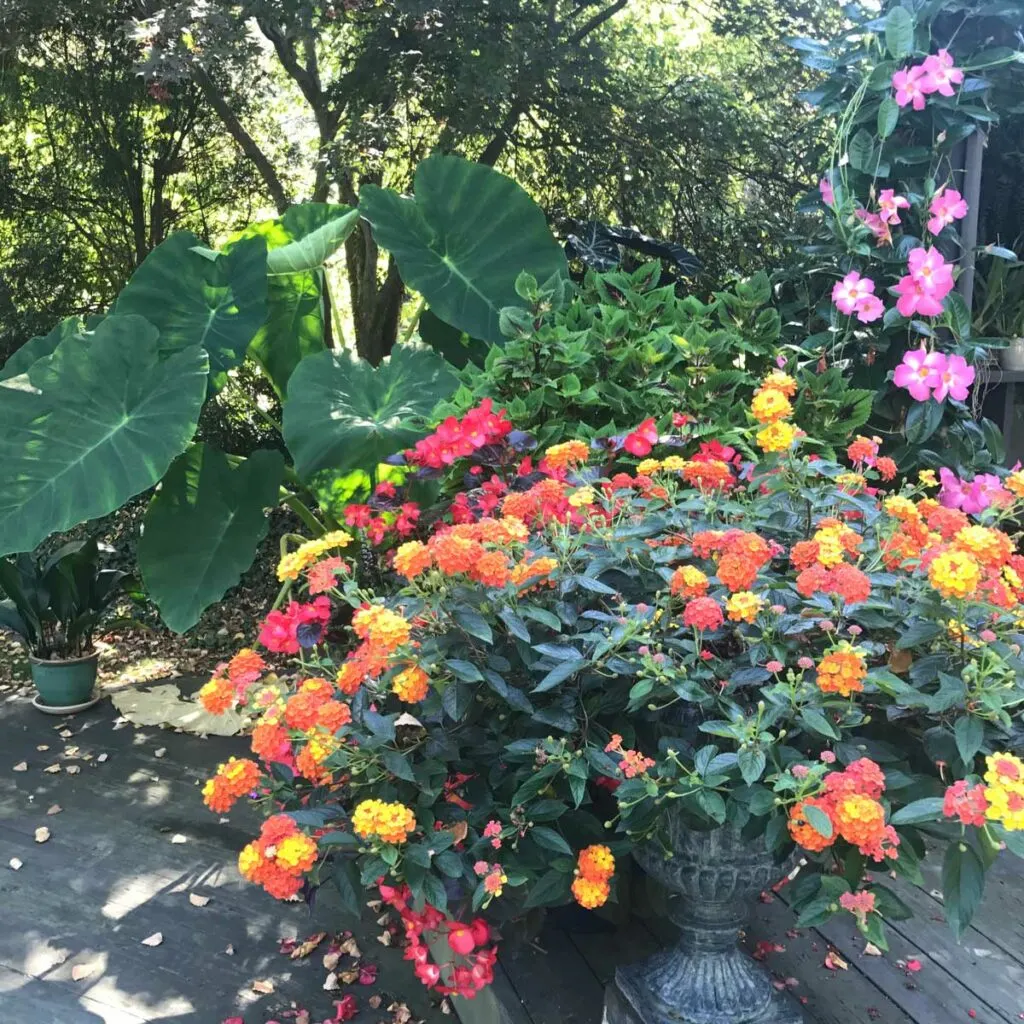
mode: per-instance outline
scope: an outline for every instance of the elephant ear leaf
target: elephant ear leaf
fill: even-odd
[[[394,255],[405,283],[420,293],[438,318],[474,338],[498,345],[506,341],[498,326],[501,308],[524,305],[515,288],[516,277],[525,270],[543,284],[555,277],[568,279],[566,256],[550,232],[543,211],[517,183],[489,167],[453,156],[433,155],[420,164],[415,174],[413,199],[373,185],[361,188],[359,213],[371,224],[376,242]]]
[[[353,469],[370,468],[422,436],[434,405],[454,392],[458,382],[442,358],[434,352],[400,345],[377,367],[344,353],[325,352],[303,359],[293,374],[283,415],[283,433],[299,474],[306,479],[324,468],[340,473]]]
[[[347,206],[321,203],[305,203],[291,206],[281,217],[251,225],[239,237],[259,235],[265,238],[268,247],[267,264],[267,318],[251,341],[249,353],[259,364],[280,398],[284,399],[291,374],[302,359],[325,349],[325,285],[323,265],[341,246],[358,222],[358,212]]]
[[[282,246],[271,249],[267,258],[267,271],[271,274],[290,274],[319,269],[335,253],[352,232],[359,220],[359,211],[346,206],[330,204],[308,203],[290,207],[281,219],[281,226],[294,240]]]
[[[267,318],[267,242],[259,235],[239,239],[227,253],[215,253],[203,247],[199,239],[189,231],[176,232],[149,253],[118,297],[114,313],[142,315],[159,330],[161,355],[198,345],[209,354],[211,386],[215,389],[224,385],[227,371],[241,362],[251,341]]]
[[[195,344],[160,359],[157,329],[138,316],[108,316],[85,341],[76,336],[66,337],[50,355],[34,362],[25,373],[0,382],[0,554],[34,549],[46,536],[112,512],[131,497],[155,485],[191,440],[205,396],[209,365],[206,353]]]
[[[0,381],[19,375],[27,371],[32,364],[43,357],[51,355],[60,343],[67,338],[75,337],[81,339],[83,334],[83,328],[80,320],[76,316],[64,320],[46,335],[33,337],[15,351],[0,368]]]
[[[264,509],[277,503],[285,459],[278,451],[258,450],[236,466],[221,452],[205,444],[196,444],[174,462],[148,507],[138,553],[143,582],[169,628],[181,634],[193,626],[207,607],[219,600],[253,562],[258,544],[266,536],[268,525]]]

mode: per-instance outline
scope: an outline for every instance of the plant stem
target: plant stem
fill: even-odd
[[[425,297],[421,296],[413,312],[413,314],[400,339],[399,344],[407,344],[410,340],[419,323],[421,317],[426,307],[426,301]]]
[[[314,537],[322,536],[326,531],[324,526],[299,496],[281,488],[281,504],[291,509],[313,533]]]

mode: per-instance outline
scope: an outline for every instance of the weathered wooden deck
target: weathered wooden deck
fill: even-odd
[[[319,905],[312,919],[304,907],[280,904],[240,880],[233,865],[238,850],[258,826],[248,811],[237,811],[222,823],[202,806],[197,787],[217,762],[245,748],[242,740],[203,739],[151,729],[114,728],[116,713],[107,702],[69,721],[44,717],[18,698],[0,705],[0,1023],[77,1024],[216,1024],[237,1015],[248,1024],[295,1020],[288,1009],[308,1008],[312,1023],[333,1017],[338,992],[324,992],[321,955],[293,962],[279,953],[278,939],[351,926],[328,901]],[[869,956],[851,922],[797,931],[783,895],[760,905],[746,942],[774,944],[765,963],[804,1003],[809,1024],[960,1024],[1017,1024],[1024,1019],[1024,872],[1018,859],[1005,855],[994,870],[984,906],[959,947],[941,919],[936,865],[924,889],[890,882],[918,915],[890,926],[892,952],[886,957]],[[504,947],[496,989],[513,1024],[598,1024],[604,986],[617,964],[640,958],[671,938],[671,925],[659,917],[618,927],[593,915],[568,913],[556,917],[533,946]],[[380,929],[370,919],[354,931],[365,955],[380,966],[378,985],[351,987],[362,1008],[356,1022],[391,1021],[387,1006],[395,999],[432,1024],[446,1019],[413,979],[399,952],[376,942]],[[254,979],[273,981],[274,993],[261,996],[251,990]],[[830,971],[824,963],[833,949],[849,967]],[[189,904],[188,892],[213,897],[205,908]],[[75,965],[91,965],[92,973],[77,982],[71,979]],[[36,844],[33,834],[42,825],[51,830],[50,840]],[[163,944],[147,948],[140,940],[161,931]],[[922,968],[911,972],[899,963],[917,959]],[[382,996],[379,1010],[367,1005],[373,994]],[[56,816],[45,813],[55,802],[63,809]],[[23,862],[17,872],[8,866],[13,857]]]

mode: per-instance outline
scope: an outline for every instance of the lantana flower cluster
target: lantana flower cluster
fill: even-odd
[[[879,799],[885,790],[885,777],[878,765],[867,758],[860,758],[842,771],[833,771],[825,775],[818,795],[805,797],[790,808],[788,827],[793,838],[802,848],[819,853],[841,838],[877,862],[897,858],[900,839],[895,829],[886,822],[886,811]],[[807,809],[819,812],[816,819]],[[820,828],[816,821],[823,821],[826,827]]]

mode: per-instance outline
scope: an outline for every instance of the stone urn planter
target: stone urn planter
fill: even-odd
[[[788,993],[776,991],[766,970],[739,947],[739,934],[759,893],[774,883],[787,868],[777,864],[759,839],[747,840],[731,825],[704,832],[689,830],[676,809],[669,810],[666,824],[668,844],[674,855],[666,859],[661,848],[653,844],[634,851],[637,860],[646,872],[679,896],[670,906],[670,916],[682,931],[676,946],[637,964],[619,968],[606,993],[604,1024],[803,1024],[804,1018],[797,1002]]]

